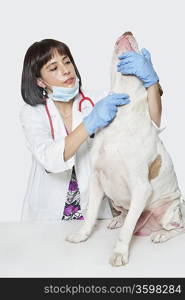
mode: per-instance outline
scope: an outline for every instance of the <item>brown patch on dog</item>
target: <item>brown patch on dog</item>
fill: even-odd
[[[149,172],[148,176],[149,180],[151,180],[155,178],[159,175],[160,167],[161,169],[162,160],[161,155],[157,155],[156,159],[153,161],[149,167]]]

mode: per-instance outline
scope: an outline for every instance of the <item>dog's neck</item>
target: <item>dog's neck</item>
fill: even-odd
[[[142,83],[136,76],[130,75],[123,75],[119,72],[114,72],[114,75],[112,75],[111,86],[111,91],[115,92],[116,93],[124,93],[129,94],[130,97],[134,95],[138,94],[138,92],[144,92],[145,89]]]
[[[144,114],[148,116],[149,114],[147,96],[147,92],[145,87],[144,86],[142,81],[135,76],[131,75],[123,75],[119,72],[117,72],[117,59],[116,62],[115,61],[112,63],[111,84],[111,92],[120,93],[124,93],[128,94],[131,100],[130,104],[128,106],[130,111],[136,112]],[[119,111],[124,110],[127,106],[128,105],[124,106],[120,106]]]

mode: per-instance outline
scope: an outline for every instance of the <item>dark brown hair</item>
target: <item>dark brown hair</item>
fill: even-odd
[[[24,101],[31,106],[35,106],[39,104],[44,104],[47,96],[47,91],[37,85],[37,80],[40,76],[40,70],[53,56],[56,49],[60,55],[67,55],[72,63],[74,67],[76,74],[79,79],[80,88],[82,84],[81,81],[81,77],[75,63],[70,51],[67,45],[59,41],[51,39],[45,39],[38,42],[36,42],[30,46],[26,53],[24,60],[23,67],[21,85],[21,93]],[[42,93],[45,92],[45,96],[44,93]]]

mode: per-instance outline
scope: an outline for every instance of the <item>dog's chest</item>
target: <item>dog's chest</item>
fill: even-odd
[[[102,145],[99,151],[98,155],[98,159],[96,162],[95,168],[104,191],[107,196],[114,201],[116,206],[121,206],[124,202],[124,207],[129,207],[130,200],[130,194],[126,178],[127,178],[127,169],[122,158],[122,155],[120,147],[116,147],[112,143],[107,145]]]
[[[100,131],[95,138],[95,142],[92,149],[93,164],[93,168],[98,174],[99,179],[106,195],[114,201],[116,206],[124,206],[124,208],[128,209],[130,204],[130,187],[129,176],[132,169],[137,167],[138,163],[144,160],[148,161],[148,156],[151,152],[149,149],[150,144],[148,138],[151,142],[151,125],[146,119],[141,116],[136,118],[132,113],[118,114],[118,116],[111,125]],[[145,125],[142,123],[146,121]]]

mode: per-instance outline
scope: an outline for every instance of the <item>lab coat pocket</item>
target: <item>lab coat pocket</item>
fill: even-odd
[[[51,176],[53,176],[55,175],[51,173],[47,173],[43,167],[42,169],[40,169],[39,179],[37,183],[36,184],[37,194],[37,198],[38,200],[36,205],[38,210],[45,210],[47,211],[51,209],[52,207],[52,203],[51,203],[53,196],[52,198],[53,189],[50,183],[51,181]],[[54,199],[53,200],[54,202]]]

